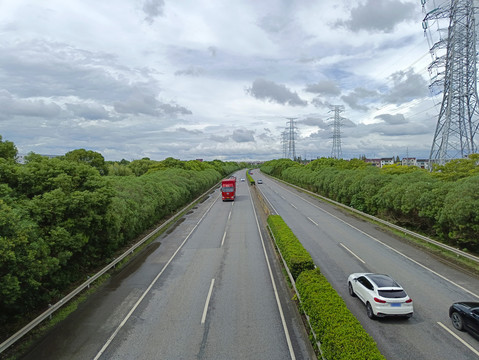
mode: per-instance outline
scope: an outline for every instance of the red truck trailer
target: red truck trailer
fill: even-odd
[[[229,178],[231,179],[226,179],[222,180],[221,190],[222,192],[222,200],[224,201],[229,200],[234,201],[235,199],[236,185],[236,179],[234,178]]]

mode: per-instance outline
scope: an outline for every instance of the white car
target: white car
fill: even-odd
[[[353,273],[348,278],[348,288],[350,296],[357,296],[366,306],[368,317],[372,319],[376,317],[395,316],[403,316],[409,319],[413,314],[413,301],[399,284],[388,275],[369,273]]]

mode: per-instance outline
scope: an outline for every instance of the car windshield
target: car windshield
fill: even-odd
[[[381,297],[386,298],[403,298],[407,296],[406,292],[404,290],[400,289],[396,289],[392,290],[378,290],[378,293]]]
[[[233,192],[234,190],[234,188],[232,187],[223,187],[222,190],[224,192]]]
[[[397,288],[401,288],[401,287],[398,283],[388,276],[386,275],[376,274],[372,274],[368,276],[377,286],[379,288],[387,287],[391,288],[393,287]]]

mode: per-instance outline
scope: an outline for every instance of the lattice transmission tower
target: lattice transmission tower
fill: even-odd
[[[288,131],[286,130],[281,133],[282,157],[283,158],[287,158],[288,152]]]
[[[289,158],[293,160],[297,160],[296,159],[295,138],[296,130],[295,118],[287,118],[288,120],[286,129],[287,135],[287,154],[286,158]]]
[[[442,164],[452,159],[465,157],[470,154],[477,152],[478,147],[475,138],[479,125],[478,101],[476,71],[477,73],[476,35],[475,14],[477,10],[473,0],[452,0],[436,7],[433,0],[434,9],[427,13],[425,4],[428,0],[421,0],[425,14],[423,26],[428,39],[433,60],[429,68],[432,78],[431,89],[438,87],[442,88],[443,96],[429,158],[430,162]],[[432,45],[431,34],[427,32],[430,22],[437,24],[440,39]],[[449,25],[446,29],[441,27],[441,19],[449,19]]]
[[[333,105],[329,107],[334,110],[333,125],[333,144],[331,154],[331,158],[342,159],[341,140],[341,130],[340,130],[343,118],[339,114],[344,111],[345,107],[341,105]]]

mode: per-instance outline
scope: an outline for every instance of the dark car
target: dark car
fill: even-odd
[[[463,331],[465,330],[475,335],[479,336],[479,302],[459,302],[452,304],[449,310],[449,316],[451,319],[453,326],[458,330]]]

